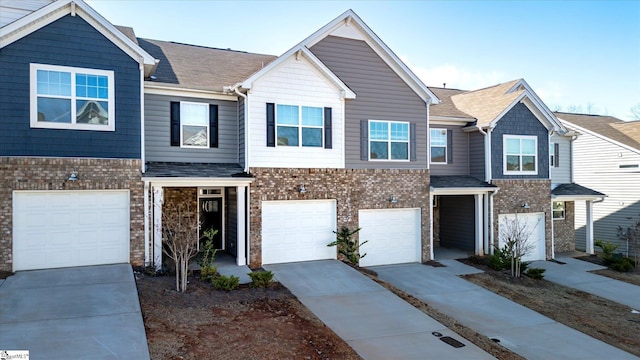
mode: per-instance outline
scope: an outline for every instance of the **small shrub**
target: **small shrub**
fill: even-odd
[[[493,269],[499,271],[504,270],[510,268],[511,264],[511,259],[507,248],[505,245],[502,249],[496,248],[493,254],[488,257],[488,266]]]
[[[212,284],[215,288],[219,290],[230,291],[238,288],[239,284],[239,277],[233,276],[234,275],[228,276],[221,275],[215,277],[211,280]]]
[[[201,280],[205,281],[209,281],[213,279],[217,276],[218,276],[218,268],[219,267],[215,266],[206,265],[201,268],[200,275]]]
[[[596,240],[594,244],[599,247],[600,247],[603,253],[603,257],[606,258],[606,257],[614,255],[614,252],[618,247],[619,246],[608,241]]]
[[[621,256],[617,257],[612,257],[615,259],[614,262],[609,265],[610,268],[615,271],[622,272],[628,272],[634,269],[634,263],[631,258]]]
[[[520,266],[521,272],[525,272],[528,268],[530,264],[530,262],[521,261]]]
[[[369,241],[359,242],[353,238],[355,234],[359,232],[362,228],[358,228],[354,230],[350,230],[347,226],[343,226],[338,232],[334,231],[334,234],[336,234],[336,240],[332,242],[327,245],[329,247],[338,246],[338,252],[346,257],[349,262],[355,265],[359,265],[359,259],[364,258],[367,254],[360,254],[359,249],[360,247]]]
[[[252,282],[251,286],[257,288],[265,288],[269,286],[272,282],[273,277],[273,273],[270,271],[259,271],[255,272],[251,272],[247,274],[251,278]]]
[[[534,279],[539,280],[540,280],[544,278],[544,272],[547,270],[543,268],[530,268],[526,271],[526,275]]]

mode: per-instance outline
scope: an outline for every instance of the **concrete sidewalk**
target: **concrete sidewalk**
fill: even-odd
[[[605,269],[605,267],[581,260],[565,257],[560,257],[555,259],[566,264],[547,261],[541,261],[533,262],[529,267],[538,267],[546,269],[545,276],[546,280],[577,289],[630,307],[633,309],[640,310],[640,286],[635,285],[588,272],[594,270]]]
[[[0,286],[0,350],[29,350],[31,359],[149,359],[148,346],[133,271],[129,264],[108,265],[18,272],[7,278]]]
[[[492,357],[465,339],[445,327],[362,274],[339,261],[327,260],[262,266],[274,273],[276,278],[322,321],[344,340],[361,356],[366,359],[487,359]],[[464,347],[456,348],[447,344],[434,335],[434,332],[451,337],[463,343]]]
[[[454,318],[461,323],[492,339],[498,339],[503,346],[529,359],[638,359],[632,355],[566,326],[461,278],[456,275],[481,272],[481,271],[454,260],[439,261],[447,267],[436,268],[420,264],[407,264],[372,267],[378,274],[379,278],[424,301],[438,310]]]

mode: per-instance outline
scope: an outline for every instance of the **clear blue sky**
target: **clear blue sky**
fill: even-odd
[[[640,104],[640,1],[341,1],[198,1],[90,0],[86,2],[113,24],[133,27],[138,37],[148,38],[276,55],[281,54],[349,8],[353,9],[392,50],[428,85],[464,89],[476,89],[523,77],[552,110],[599,113],[631,121],[631,108]]]

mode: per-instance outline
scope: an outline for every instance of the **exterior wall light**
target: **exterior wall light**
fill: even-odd
[[[74,169],[71,173],[68,179],[68,181],[77,181],[78,179],[78,174],[76,170]]]
[[[524,202],[521,207],[525,209],[529,209],[530,207],[531,206],[527,203],[529,202]]]
[[[398,200],[396,196],[392,196],[389,200],[389,202],[394,204],[399,202],[398,201]]]
[[[302,194],[306,193],[307,191],[304,185],[305,184],[302,184],[299,189],[299,192]]]

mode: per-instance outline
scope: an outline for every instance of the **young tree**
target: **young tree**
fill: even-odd
[[[162,216],[163,232],[163,252],[173,260],[175,264],[176,280],[176,291],[181,292],[185,292],[187,288],[188,268],[190,260],[197,254],[198,230],[198,221],[196,212],[191,210],[187,204],[180,206],[170,206],[164,209]]]
[[[630,244],[634,259],[635,266],[637,269],[640,264],[640,216],[631,225],[624,228],[622,226],[618,226],[617,234],[620,239],[626,241],[629,247]],[[629,258],[629,252],[625,255]]]
[[[522,258],[533,250],[534,246],[530,239],[533,232],[522,219],[516,214],[514,218],[504,218],[499,228],[499,233],[500,241],[504,244],[504,248],[511,260],[511,273],[513,277],[521,277]]]

